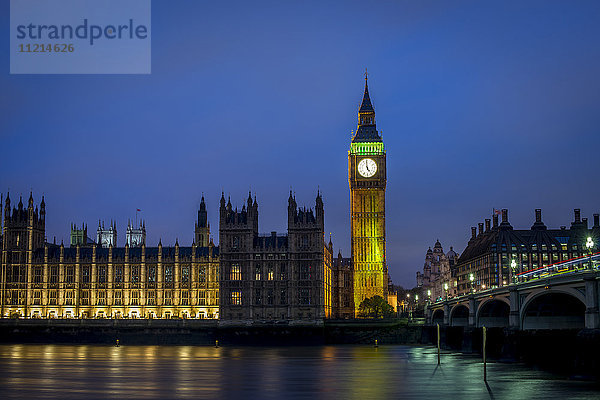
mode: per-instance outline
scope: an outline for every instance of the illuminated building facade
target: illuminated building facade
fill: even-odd
[[[332,247],[324,242],[324,213],[322,197],[318,194],[315,203],[315,209],[298,208],[294,197],[291,192],[288,201],[288,235],[279,235],[275,232],[261,236],[258,229],[258,203],[250,195],[240,211],[222,196],[220,203],[220,220],[219,227],[221,270],[221,321],[225,323],[239,321],[294,321],[315,321],[331,317]]]
[[[205,246],[180,247],[177,242],[174,247],[163,247],[160,242],[157,247],[146,247],[143,241],[139,247],[104,247],[76,242],[74,247],[45,243],[45,204],[43,198],[38,212],[31,196],[26,210],[20,200],[18,207],[11,210],[9,196],[7,196],[4,213],[0,302],[2,317],[61,318],[218,318],[219,281],[219,259],[218,248],[209,243]]]
[[[427,293],[430,293],[429,299],[435,301],[445,298],[446,294],[449,296],[455,296],[457,292],[457,284],[456,280],[452,275],[452,271],[458,259],[458,255],[451,246],[449,251],[445,254],[441,244],[438,239],[434,245],[433,250],[429,248],[426,253],[425,262],[423,268],[423,272],[417,272],[417,287],[421,288],[423,298],[427,299]],[[447,284],[448,290],[445,289],[445,284]]]
[[[474,291],[503,286],[511,284],[518,274],[524,272],[544,267],[588,254],[585,244],[588,237],[592,237],[596,243],[600,233],[599,215],[595,213],[593,226],[589,229],[587,218],[581,218],[580,209],[574,209],[574,219],[568,230],[566,226],[555,229],[548,229],[542,220],[541,209],[535,209],[535,221],[529,230],[515,230],[509,222],[507,209],[502,209],[501,214],[501,222],[498,224],[498,214],[493,214],[493,224],[489,218],[471,229],[471,237],[467,246],[452,269],[452,274],[457,278],[457,294],[462,295]],[[473,281],[469,278],[473,275]]]
[[[71,246],[92,244],[95,242],[87,236],[87,225],[83,223],[81,228],[78,228],[76,224],[71,224],[70,243]]]
[[[145,222],[140,221],[139,226],[134,225],[129,221],[127,226],[126,235],[126,244],[130,247],[140,247],[145,246],[146,239],[146,235]]]
[[[116,222],[110,221],[108,228],[104,228],[104,222],[99,222],[97,230],[97,239],[96,243],[100,245],[104,248],[108,248],[111,246],[117,246],[117,231]]]
[[[71,227],[72,247],[50,244],[45,241],[45,204],[43,198],[38,210],[31,195],[26,208],[21,201],[12,209],[8,195],[4,209],[0,279],[0,315],[4,317],[47,318],[181,318],[220,319],[226,323],[233,321],[287,321],[317,322],[332,316],[332,243],[324,243],[324,214],[322,197],[317,195],[314,209],[298,208],[294,197],[290,195],[288,211],[288,235],[258,235],[258,204],[250,199],[239,213],[221,199],[220,222],[220,248],[212,244],[204,198],[200,203],[192,247],[163,246],[160,240],[157,247],[146,247],[145,242],[145,225],[141,224],[139,230],[143,230],[141,243],[127,240],[125,247],[103,246],[87,238],[87,227]],[[111,240],[116,238],[116,232],[108,232]]]
[[[385,203],[386,175],[386,154],[383,141],[376,128],[375,113],[369,96],[367,80],[365,76],[365,88],[362,102],[358,115],[358,128],[353,137],[348,155],[351,214],[351,255],[353,267],[354,291],[354,305],[356,313],[363,299],[378,295],[387,300],[388,274],[386,260]]]

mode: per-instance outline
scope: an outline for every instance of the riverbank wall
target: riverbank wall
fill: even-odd
[[[257,323],[249,324],[221,323],[215,320],[160,320],[156,319],[138,320],[116,319],[112,320],[38,319],[0,319],[0,342],[9,343],[67,343],[112,344],[118,339],[121,345],[215,345],[218,340],[221,345],[312,345],[335,344],[374,344],[376,339],[379,344],[416,344],[421,342],[422,325],[411,325],[401,320],[363,320],[327,321],[323,323]]]

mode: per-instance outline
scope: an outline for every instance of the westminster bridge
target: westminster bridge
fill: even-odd
[[[488,328],[499,327],[507,327],[519,330],[560,329],[600,329],[599,309],[600,305],[600,271],[596,268],[579,269],[575,265],[565,273],[558,268],[556,273],[539,274],[531,280],[527,275],[519,278],[529,280],[491,289],[478,291],[465,295],[446,299],[429,305],[426,312],[427,323],[432,325],[449,326],[457,326],[477,328],[484,326]],[[598,261],[600,255],[592,257],[594,265]]]

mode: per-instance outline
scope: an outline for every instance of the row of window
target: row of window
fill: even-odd
[[[255,289],[253,305],[274,305],[275,295],[273,289],[268,289],[266,292],[266,296],[264,296],[265,293],[260,289]],[[298,289],[298,305],[311,305],[311,289]],[[230,305],[242,305],[242,290],[232,290],[230,296]],[[279,296],[277,300],[279,300],[278,305],[288,305],[288,297],[286,288],[279,291]]]
[[[255,281],[267,280],[268,281],[274,281],[276,274],[276,269],[273,264],[269,264],[265,267],[257,264],[254,269],[254,275],[253,277]],[[303,280],[309,280],[313,279],[313,266],[306,262],[300,262],[298,274],[298,279]],[[242,281],[242,270],[239,263],[232,263],[230,267],[229,276],[229,280],[236,281]],[[279,269],[278,280],[287,280],[288,277],[287,272],[287,267],[286,263],[281,263]]]
[[[214,295],[205,291],[198,291],[197,296],[197,305],[202,306],[215,306],[219,304],[218,291],[215,291]],[[6,305],[26,305],[26,291],[22,290],[7,291],[5,302]],[[101,290],[96,292],[96,300],[94,305],[104,306],[108,304],[108,297],[106,291]],[[90,298],[90,291],[84,290],[80,292],[79,301],[79,305],[84,306],[92,305],[93,301]],[[75,305],[75,290],[65,290],[63,305],[70,306]],[[125,305],[124,298],[122,291],[113,291],[112,304],[116,306]],[[146,291],[146,305],[151,306],[158,305],[156,291]],[[58,305],[59,301],[58,290],[49,290],[47,305]],[[180,291],[179,305],[191,305],[190,291]],[[166,289],[163,293],[162,305],[173,305],[173,291]],[[140,291],[131,291],[129,298],[129,305],[141,305],[140,295]],[[34,289],[32,305],[42,305],[42,292]]]
[[[24,266],[10,266],[7,270],[6,282],[27,282],[27,268]],[[217,272],[214,268],[211,272],[207,266],[202,265],[197,268],[197,282],[204,283],[208,280],[216,281]],[[109,278],[108,273],[108,267],[105,265],[99,265],[96,270],[96,282],[101,283],[107,283]],[[114,266],[112,283],[125,283],[124,266]],[[163,269],[163,282],[169,283],[174,282],[175,267],[172,265],[166,265]],[[76,274],[74,266],[66,266],[64,269],[64,283],[75,283]],[[141,279],[140,266],[131,266],[128,276],[130,283],[139,283]],[[48,283],[59,283],[59,266],[50,266],[48,269]],[[91,266],[82,266],[80,270],[80,281],[83,283],[90,283],[92,270]],[[44,283],[43,266],[33,267],[32,276],[33,283]],[[152,265],[147,267],[146,276],[147,283],[153,283],[157,282],[157,266]],[[180,283],[189,283],[191,278],[191,271],[189,266],[180,266]]]
[[[569,245],[565,243],[560,243],[560,248],[555,244],[551,244],[549,247],[547,244],[543,244],[539,245],[534,243],[529,246],[522,244],[518,245],[513,243],[510,248],[512,252],[523,251],[536,251],[540,250],[543,251],[547,251],[550,249],[553,251],[559,251],[557,250],[568,251],[569,249]],[[570,249],[575,252],[581,248],[578,244],[571,244]],[[501,244],[501,251],[507,251],[508,247],[506,244]],[[497,245],[493,244],[491,249],[496,250],[497,249]]]

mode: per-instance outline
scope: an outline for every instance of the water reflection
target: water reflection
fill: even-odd
[[[137,346],[1,345],[0,350],[0,388],[3,398],[60,398],[101,397],[135,398],[236,397],[263,398],[347,398],[352,399],[385,398],[455,398],[470,399],[493,398],[589,398],[597,394],[597,383],[569,381],[517,365],[493,363],[488,365],[489,387],[483,382],[480,359],[457,354],[442,354],[442,365],[438,367],[435,349],[422,347],[383,346],[376,349],[370,346],[344,346],[257,348],[226,348],[179,346]]]

